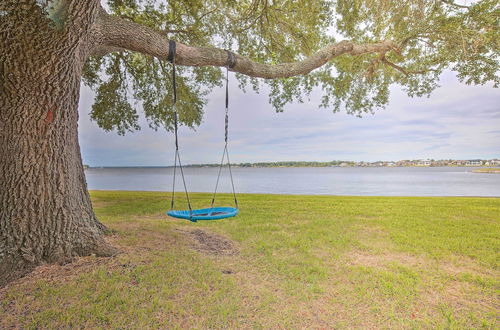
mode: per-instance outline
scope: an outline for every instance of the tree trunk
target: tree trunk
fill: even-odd
[[[41,263],[66,263],[74,257],[93,254],[100,256],[111,256],[117,251],[105,243],[102,237],[105,229],[93,212],[86,184],[78,141],[77,122],[81,70],[86,56],[85,29],[77,30],[80,34],[72,38],[68,25],[61,31],[46,23],[47,18],[39,14],[36,7],[32,7],[33,13],[26,24],[13,18],[14,24],[5,28],[7,20],[1,23],[0,61],[0,286],[22,275]],[[13,15],[19,13],[7,12]]]

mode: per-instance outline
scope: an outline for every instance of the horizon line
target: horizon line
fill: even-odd
[[[367,161],[339,160],[317,161],[308,161],[298,160],[294,161],[290,160],[272,161],[243,162],[231,162],[231,165],[235,165],[248,164],[252,165],[257,164],[288,163],[309,163],[313,164],[322,163],[337,163],[341,162],[350,163],[376,163],[380,162],[389,163],[405,162],[424,161],[432,161],[436,162],[447,161],[500,161],[500,156],[493,158],[486,158],[488,159],[480,158],[454,159],[451,158],[445,159],[421,158],[417,159],[385,160]],[[174,167],[174,165],[104,165],[96,165],[84,164],[83,163],[84,167],[99,168],[128,168],[132,167],[143,168],[163,168]],[[219,166],[219,163],[192,163],[183,165],[184,167],[193,166]]]

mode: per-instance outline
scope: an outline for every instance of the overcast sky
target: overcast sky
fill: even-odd
[[[441,86],[428,98],[409,98],[395,87],[392,90],[389,107],[361,118],[318,108],[320,93],[313,94],[310,103],[288,105],[283,113],[276,113],[270,105],[264,89],[260,94],[239,91],[234,79],[230,87],[230,153],[232,162],[248,162],[294,160],[324,161],[343,160],[367,161],[413,159],[447,159],[500,158],[500,90],[490,86],[469,86],[459,83],[452,73],[446,73],[441,80]],[[82,87],[80,106],[79,134],[84,163],[93,166],[163,166],[173,164],[173,134],[151,130],[144,122],[140,131],[120,136],[113,132],[105,132],[88,118],[94,95],[88,88]],[[180,129],[180,140],[181,156],[184,164],[201,163],[217,163],[222,153],[224,129],[224,92],[222,88],[209,95],[203,124],[195,131],[184,128]]]

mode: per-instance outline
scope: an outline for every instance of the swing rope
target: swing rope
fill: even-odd
[[[215,188],[211,204],[211,208],[213,208],[220,178],[221,172],[224,165],[224,159],[227,155],[227,165],[229,170],[232,189],[235,205],[238,209],[238,204],[236,195],[232,173],[231,166],[229,158],[228,145],[228,125],[229,121],[228,112],[229,99],[228,86],[228,69],[234,67],[236,63],[236,59],[233,53],[226,50],[228,57],[226,69],[225,104],[225,144],[219,169]]]
[[[230,216],[235,216],[238,212],[238,205],[229,156],[228,145],[228,126],[229,122],[228,107],[229,103],[228,82],[228,74],[229,68],[233,68],[236,64],[236,57],[232,52],[227,51],[228,57],[226,66],[225,111],[225,144],[219,169],[215,188],[211,204],[211,209],[213,210],[221,174],[224,163],[224,159],[227,158],[227,165],[229,170],[234,201],[236,208],[229,212],[225,210],[221,212],[220,210],[216,211],[211,211],[206,214],[199,212],[204,210],[194,210],[194,215],[191,205],[180,156],[178,140],[178,115],[176,107],[177,98],[176,73],[175,59],[176,53],[176,44],[174,40],[169,40],[169,51],[167,59],[172,65],[173,106],[174,118],[175,148],[175,154],[171,203],[171,211],[170,215],[177,217],[186,217],[176,213],[186,211],[174,211],[175,195],[175,189],[177,166],[179,167],[182,179],[189,210],[189,220],[195,221],[201,217],[210,217],[207,219],[218,219]],[[221,213],[228,215],[220,216]],[[219,216],[216,218],[211,216]]]
[[[179,152],[178,139],[178,115],[176,107],[177,98],[176,85],[176,71],[175,62],[176,44],[174,40],[169,40],[169,49],[168,60],[172,65],[172,72],[173,94],[174,125],[175,139],[175,154],[174,169],[172,190],[171,207],[172,211],[174,209],[175,193],[175,185],[176,175],[177,161],[178,161],[183,183],[184,188],[189,210],[190,218],[192,218],[192,209],[187,188],[186,184]]]

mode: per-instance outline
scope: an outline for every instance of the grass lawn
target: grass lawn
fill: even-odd
[[[192,223],[167,217],[164,212],[169,206],[167,193],[93,191],[91,195],[98,216],[114,232],[108,239],[125,252],[113,259],[86,257],[64,266],[41,266],[34,273],[0,290],[0,327],[45,328],[76,327],[148,328],[157,327],[184,328],[352,328],[499,328],[500,310],[500,198],[342,197],[239,194],[240,216],[220,221]],[[210,201],[210,194],[193,194],[195,207],[205,207]],[[230,206],[230,195],[222,196]]]

